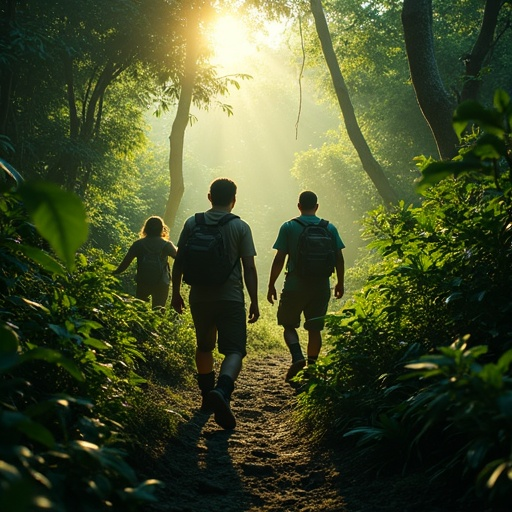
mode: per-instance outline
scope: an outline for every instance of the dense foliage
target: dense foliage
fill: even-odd
[[[181,417],[168,406],[178,404],[177,389],[190,382],[193,364],[193,344],[190,329],[170,312],[152,311],[148,305],[120,293],[118,282],[99,252],[74,257],[74,253],[87,234],[83,205],[78,198],[50,184],[29,182],[10,193],[5,186],[0,201],[0,339],[0,509],[15,512],[51,508],[55,510],[138,510],[140,505],[153,499],[157,481],[140,481],[129,461],[136,455],[139,463],[158,454],[158,441],[172,436]]]
[[[172,112],[180,98],[180,78],[186,53],[187,9],[205,14],[215,3],[206,1],[120,0],[81,2],[74,0],[6,1],[0,7],[0,157],[10,159],[31,178],[48,178],[80,194],[83,201],[50,185],[29,181],[14,191],[3,185],[0,202],[0,508],[15,512],[52,507],[59,510],[132,510],[150,499],[156,482],[139,482],[130,461],[155,455],[155,442],[173,434],[178,418],[175,390],[190,381],[193,363],[192,331],[170,311],[157,312],[121,293],[107,261],[117,260],[149,214],[162,214],[168,190],[168,131],[154,149],[147,140],[146,111]],[[355,271],[371,277],[340,314],[329,319],[332,349],[326,358],[308,370],[308,384],[299,398],[302,415],[317,435],[356,442],[364,455],[373,454],[376,465],[427,470],[436,476],[450,474],[453,484],[469,482],[473,493],[494,504],[510,498],[512,469],[511,294],[511,214],[510,100],[504,92],[495,94],[494,109],[466,103],[458,109],[454,124],[461,139],[461,154],[452,162],[435,162],[427,157],[419,159],[422,197],[412,195],[410,161],[417,152],[434,153],[435,147],[412,90],[400,23],[401,2],[325,0],[333,40],[364,135],[404,201],[392,212],[379,209],[367,216],[365,232],[370,241],[371,268]],[[342,131],[328,134],[325,144],[297,154],[291,171],[302,187],[318,191],[324,215],[334,222],[359,217],[379,199]],[[452,3],[434,0],[436,59],[447,90],[461,91],[464,63],[479,28],[484,4],[479,0]],[[510,81],[510,2],[505,2],[493,51],[478,78],[484,93]],[[193,105],[207,108],[237,81],[217,76],[204,47],[198,62]],[[332,100],[331,83],[326,77],[316,35],[309,40],[307,16],[301,19],[305,46],[297,36],[292,42],[312,67],[308,72],[321,84],[319,96]],[[188,156],[189,188],[194,194],[222,168],[203,158],[219,140],[205,135],[197,155]],[[245,183],[268,186],[262,167],[273,168],[276,157],[252,131],[259,158],[235,164],[251,177]],[[275,204],[262,208],[254,193],[254,223],[265,241],[276,216]],[[287,87],[262,89],[261,94],[280,100],[268,105],[283,116],[292,95]],[[289,2],[245,1],[271,14],[288,13]],[[253,343],[265,351],[272,330],[259,322]],[[342,230],[348,246],[357,246],[358,226]],[[266,65],[265,71],[276,83],[276,71]],[[471,120],[479,126],[464,132]]]
[[[437,151],[434,140],[420,111],[411,80],[410,68],[404,44],[404,31],[401,20],[403,2],[376,0],[362,2],[355,0],[323,0],[332,40],[362,132],[372,151],[399,197],[407,203],[417,203],[412,184],[417,174],[410,168],[413,157],[419,153],[436,155]],[[475,0],[448,3],[434,0],[432,4],[436,63],[444,86],[453,100],[454,107],[460,102],[463,85],[469,82],[477,82],[482,90],[481,102],[491,98],[493,90],[510,82],[509,71],[511,67],[509,48],[511,44],[510,9],[506,5],[500,12],[493,49],[485,60],[485,65],[476,80],[465,75],[465,63],[469,58],[481,27],[485,1]],[[353,173],[355,154],[343,126],[340,131],[332,136],[330,142],[298,156],[293,171],[304,185],[331,195],[336,192],[341,203],[357,204],[361,199],[361,190],[367,187],[362,179],[354,186]],[[304,14],[303,25],[306,66],[315,70],[312,75],[319,85],[320,99],[335,105],[334,90],[324,60],[317,36],[312,29],[310,17]],[[364,204],[378,204],[372,196]],[[425,75],[425,83],[430,83],[433,77]],[[319,179],[315,164],[322,174]],[[355,168],[361,173],[360,165]]]
[[[391,213],[378,209],[367,218],[366,233],[371,239],[370,247],[381,256],[364,288],[348,303],[340,315],[330,318],[330,332],[334,339],[332,349],[325,359],[308,371],[308,385],[300,398],[302,415],[319,433],[355,438],[362,453],[375,455],[374,462],[380,467],[422,468],[437,477],[450,475],[453,488],[462,483],[472,486],[471,498],[477,495],[495,504],[504,503],[512,497],[512,274],[512,230],[511,139],[512,105],[506,92],[497,91],[492,109],[486,109],[476,103],[462,104],[455,114],[455,129],[463,139],[459,156],[451,162],[433,162],[429,159],[420,159],[424,177],[417,187],[425,193],[421,207],[402,206]],[[464,131],[472,121],[479,126],[467,135]]]

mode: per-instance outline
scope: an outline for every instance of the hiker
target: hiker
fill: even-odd
[[[141,230],[139,239],[132,244],[126,255],[113,274],[119,274],[126,270],[133,260],[137,257],[136,292],[136,298],[147,301],[151,295],[153,308],[165,307],[169,293],[170,281],[170,271],[168,257],[176,258],[177,248],[168,238],[168,228],[159,216],[151,216],[145,222]]]
[[[208,198],[213,207],[204,213],[198,213],[186,220],[178,241],[178,252],[172,273],[172,292],[171,305],[180,314],[184,309],[184,302],[180,291],[182,279],[190,285],[189,303],[196,334],[197,345],[196,352],[197,382],[202,397],[201,412],[212,413],[217,424],[225,429],[233,429],[236,425],[236,419],[230,407],[231,396],[246,353],[247,326],[242,277],[248,292],[250,303],[248,315],[249,324],[256,322],[259,317],[257,290],[257,273],[254,260],[256,252],[250,227],[247,223],[231,212],[236,202],[236,183],[226,178],[219,178],[211,183]],[[223,357],[217,381],[215,376],[213,351],[216,346]]]
[[[330,275],[336,270],[337,282],[334,288],[334,297],[341,298],[344,293],[344,260],[342,249],[345,247],[334,225],[317,217],[318,204],[316,194],[310,191],[300,193],[298,205],[300,216],[284,223],[281,227],[273,248],[277,250],[271,268],[268,288],[267,299],[272,305],[277,298],[275,284],[286,262],[286,273],[277,313],[278,324],[284,327],[284,339],[292,357],[292,361],[285,378],[286,382],[290,382],[306,365],[297,330],[303,313],[305,319],[304,328],[308,332],[307,355],[307,365],[316,363],[322,344],[322,331],[330,297]]]

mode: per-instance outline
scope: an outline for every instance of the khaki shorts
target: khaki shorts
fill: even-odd
[[[216,343],[219,352],[224,355],[235,353],[241,354],[244,358],[246,354],[247,331],[246,314],[244,303],[235,301],[204,301],[190,304],[191,312],[196,332],[197,344],[198,350],[202,352],[210,352],[214,350]]]
[[[280,297],[277,315],[278,324],[284,327],[297,328],[300,326],[301,315],[303,312],[305,320],[304,328],[309,331],[321,331],[324,327],[324,317],[327,311],[329,301],[331,292],[329,288],[313,288],[294,291],[283,290]]]

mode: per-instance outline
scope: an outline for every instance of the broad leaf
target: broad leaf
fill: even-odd
[[[474,122],[480,126],[486,132],[494,134],[498,136],[502,136],[504,132],[504,127],[500,116],[498,112],[484,108],[482,105],[475,101],[467,101],[461,104],[460,104],[455,113],[453,120],[453,126],[458,137],[461,138],[462,133],[465,129],[469,122]]]
[[[29,360],[38,359],[59,365],[70,373],[73,377],[79,381],[84,381],[84,377],[81,371],[74,362],[64,357],[63,354],[55,350],[39,347],[26,352],[22,357],[23,360]]]
[[[20,187],[20,193],[30,215],[39,233],[48,241],[55,252],[65,263],[69,271],[73,270],[75,264],[74,260],[76,251],[87,240],[88,230],[84,205],[76,195],[63,190],[54,184],[45,182],[29,182]]]
[[[39,265],[44,269],[52,274],[65,275],[65,270],[60,263],[53,258],[46,252],[42,250],[35,247],[19,244],[16,248],[26,256]]]

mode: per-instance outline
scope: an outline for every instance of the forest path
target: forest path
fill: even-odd
[[[362,475],[363,461],[343,459],[321,447],[321,452],[296,431],[292,419],[295,392],[283,379],[289,364],[289,355],[270,355],[261,360],[247,358],[233,395],[232,407],[237,419],[237,428],[230,432],[216,426],[213,417],[198,412],[199,394],[197,390],[191,390],[197,405],[189,420],[182,424],[178,437],[171,443],[153,471],[153,476],[165,482],[164,499],[150,509],[155,512],[250,512],[285,511],[310,512],[314,511],[335,512],[443,512],[439,508],[429,507],[428,491],[424,483],[400,478],[369,480]]]

